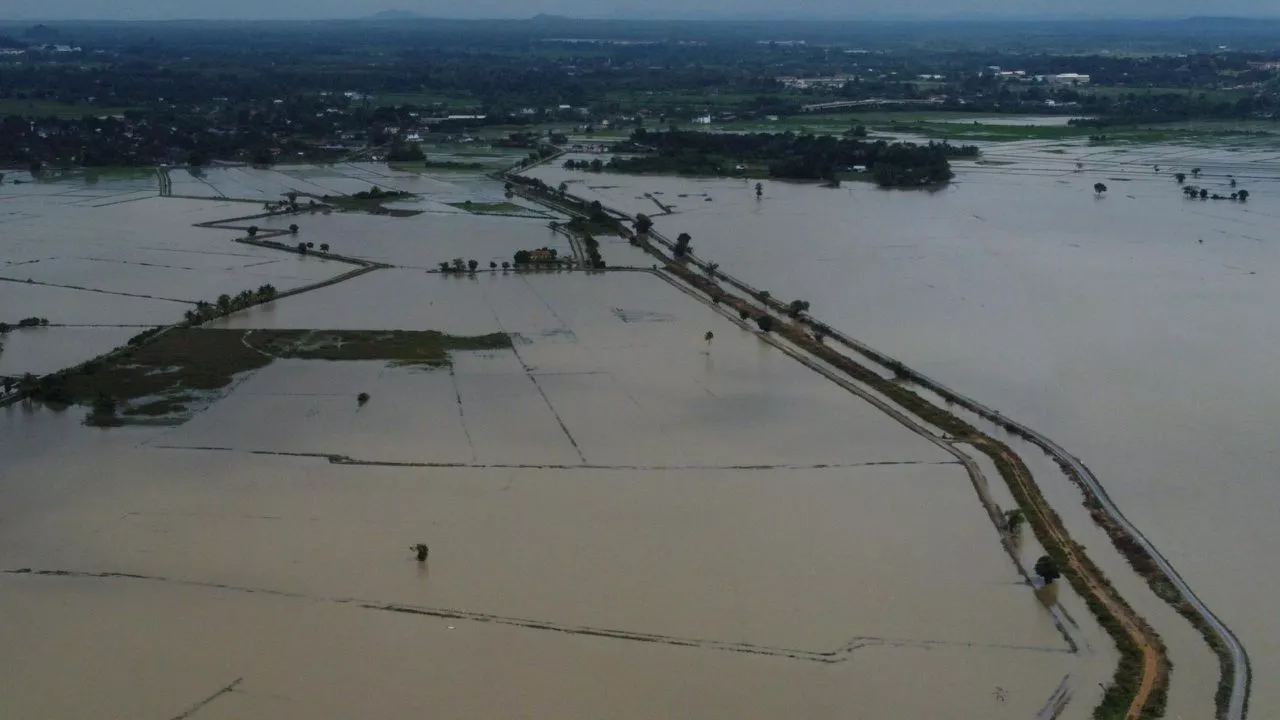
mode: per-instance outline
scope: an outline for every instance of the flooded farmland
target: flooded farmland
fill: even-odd
[[[747,181],[702,181],[568,173],[552,167],[537,171],[547,183],[568,180],[576,193],[654,216],[658,229],[670,235],[688,231],[695,252],[779,298],[809,300],[817,317],[1054,438],[1091,467],[1117,502],[1245,643],[1255,666],[1253,709],[1280,708],[1280,690],[1265,670],[1280,665],[1280,626],[1265,600],[1277,573],[1269,571],[1277,547],[1267,511],[1278,502],[1276,425],[1280,401],[1267,374],[1280,358],[1275,315],[1280,252],[1275,226],[1280,210],[1280,151],[1244,140],[1236,147],[1196,144],[1094,146],[1068,142],[1027,142],[988,147],[980,164],[959,165],[956,182],[937,193],[887,192],[857,182],[834,189],[766,181],[759,202]],[[1172,644],[1175,698],[1181,676],[1217,673],[1204,650]],[[1228,196],[1232,179],[1252,193],[1247,203],[1185,198],[1171,174],[1181,171],[1191,183]],[[1211,707],[1183,710],[1173,701],[1171,713],[1204,718]],[[672,215],[660,215],[650,196],[676,206]],[[1109,186],[1104,196],[1094,196],[1095,181]]]
[[[84,428],[85,408],[56,409],[25,402],[0,409],[0,610],[13,619],[0,638],[31,653],[0,655],[0,670],[21,682],[0,695],[0,715],[174,717],[199,704],[206,717],[346,717],[363,712],[398,714],[428,707],[445,718],[500,714],[517,705],[533,715],[655,717],[698,715],[754,717],[861,713],[866,717],[1042,718],[1066,692],[1065,718],[1088,718],[1117,661],[1114,649],[1079,598],[1063,586],[1058,600],[1077,625],[1062,629],[1008,557],[965,469],[952,455],[647,271],[428,274],[453,256],[498,261],[533,246],[569,247],[541,218],[476,215],[453,204],[501,200],[499,183],[350,167],[205,173],[205,200],[139,196],[108,208],[148,208],[132,225],[94,234],[87,214],[61,247],[26,226],[4,237],[16,260],[56,263],[0,286],[33,313],[67,325],[8,335],[0,363],[27,338],[89,325],[163,325],[198,300],[270,282],[284,290],[336,277],[349,265],[232,242],[232,230],[191,226],[255,211],[245,200],[275,200],[303,177],[334,193],[385,171],[384,187],[428,183],[412,217],[307,214],[254,221],[267,230],[300,224],[299,238],[394,266],[232,314],[208,326],[245,335],[278,330],[438,330],[457,335],[507,333],[511,348],[453,352],[446,366],[427,368],[387,362],[277,359],[241,375],[184,423]],[[975,165],[972,177],[937,195],[892,195],[853,185],[837,191],[770,183],[760,205],[742,184],[602,177],[595,192],[614,207],[654,207],[643,192],[663,193],[678,210],[656,221],[668,234],[690,231],[696,251],[755,284],[810,299],[817,317],[868,340],[1049,433],[1077,452],[1123,497],[1103,465],[1051,425],[946,373],[972,350],[958,330],[917,338],[915,358],[891,344],[916,333],[892,306],[860,307],[870,293],[923,282],[910,258],[930,251],[905,221],[895,244],[862,247],[859,226],[891,226],[845,210],[941,202],[973,186],[1000,193],[1000,174]],[[640,252],[620,242],[611,263],[648,267]],[[842,234],[822,240],[818,221],[817,211],[831,212]],[[1225,609],[1171,548],[1165,548],[1217,610]],[[57,692],[69,669],[88,679],[78,693]],[[59,356],[49,344],[42,363],[77,362],[99,351]],[[417,565],[408,546],[430,543],[429,563]],[[1175,708],[1211,708],[1211,698],[1178,699]],[[863,315],[879,317],[880,338],[862,332]],[[920,301],[922,333],[940,326]],[[949,237],[951,260],[969,253],[960,238]],[[1212,656],[1187,661],[1207,678]],[[833,264],[850,276],[829,288]],[[790,227],[781,247],[766,233]],[[191,263],[155,262],[186,253]]]

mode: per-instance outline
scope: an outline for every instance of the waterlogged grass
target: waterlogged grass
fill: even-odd
[[[464,202],[446,203],[451,206],[474,214],[489,215],[521,215],[525,216],[532,215],[544,216],[546,214],[509,202],[502,201],[498,202]]]
[[[477,336],[454,336],[435,331],[242,330],[187,328],[176,328],[157,337],[153,342],[126,350],[106,360],[88,363],[75,372],[59,373],[42,379],[33,395],[49,402],[91,404],[107,397],[114,401],[122,415],[155,417],[181,413],[198,395],[209,395],[228,386],[237,375],[259,369],[279,358],[318,360],[379,360],[399,365],[442,367],[450,365],[450,352],[465,350],[500,350],[512,347],[508,335],[499,333]]]

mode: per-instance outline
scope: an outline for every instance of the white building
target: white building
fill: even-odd
[[[1061,73],[1054,75],[1045,75],[1038,78],[1050,84],[1071,85],[1084,85],[1090,83],[1090,75],[1077,73]]]

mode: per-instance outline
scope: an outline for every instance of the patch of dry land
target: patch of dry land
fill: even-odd
[[[0,675],[0,718],[390,718],[670,718],[674,717],[1047,718],[1057,699],[1072,698],[1061,718],[1087,718],[1117,658],[1080,603],[1062,588],[1071,627],[1061,629],[1006,554],[963,466],[951,455],[653,274],[643,272],[438,275],[402,267],[246,310],[201,328],[179,329],[97,371],[128,385],[126,403],[198,385],[200,406],[149,424],[86,428],[84,406],[60,410],[25,401],[0,410]],[[87,397],[109,380],[71,381]],[[416,563],[409,545],[430,544],[429,561]],[[245,247],[244,254],[311,262]],[[244,182],[277,181],[245,172]]]

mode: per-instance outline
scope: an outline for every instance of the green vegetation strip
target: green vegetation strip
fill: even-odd
[[[496,202],[481,202],[468,201],[462,202],[446,203],[451,206],[474,214],[495,215],[510,215],[546,217],[544,213],[513,203],[504,201]]]
[[[161,415],[175,410],[195,392],[220,390],[230,384],[236,375],[264,367],[277,358],[321,360],[381,360],[398,364],[431,367],[448,366],[451,351],[508,349],[511,345],[509,337],[502,333],[474,336],[453,336],[435,331],[369,330],[239,330],[178,327],[157,336],[153,341],[125,349],[102,361],[87,363],[75,371],[24,380],[29,386],[24,388],[31,397],[59,404],[92,404],[96,407],[116,407],[118,403],[147,399],[144,403],[124,409],[124,414]]]

